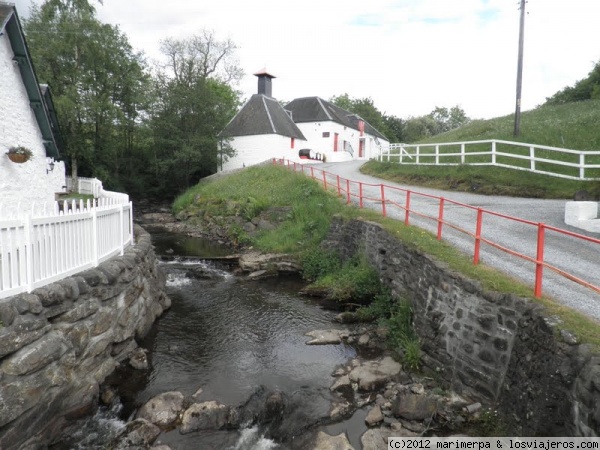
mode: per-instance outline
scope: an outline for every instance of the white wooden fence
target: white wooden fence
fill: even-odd
[[[600,179],[600,151],[582,151],[510,141],[496,140],[473,141],[427,144],[392,144],[388,147],[382,148],[377,160],[406,164],[429,165],[458,165],[462,164],[477,165],[488,165],[528,171],[562,178],[584,180],[595,180]]]
[[[133,243],[133,210],[131,202],[124,203],[122,198],[101,198],[93,201],[55,202],[51,205],[32,205],[27,209],[18,208],[13,211],[3,210],[0,204],[0,299],[40,287],[95,266],[116,255],[122,255],[125,248]]]
[[[109,191],[104,190],[102,181],[96,178],[77,177],[78,182],[76,187],[74,186],[72,177],[66,177],[67,191],[87,195],[91,195],[95,198],[112,198],[126,203],[129,202],[129,197],[127,194]]]

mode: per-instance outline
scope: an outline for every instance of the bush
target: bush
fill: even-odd
[[[301,261],[303,270],[303,278],[308,281],[313,281],[338,271],[342,267],[340,256],[334,252],[325,251],[319,248],[313,248],[302,255]]]

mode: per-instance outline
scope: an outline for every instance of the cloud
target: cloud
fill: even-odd
[[[509,114],[514,111],[519,23],[518,2],[508,0],[379,0],[363,1],[305,0],[301,2],[282,2],[278,0],[263,0],[260,5],[240,0],[222,0],[218,2],[191,2],[187,0],[172,0],[167,3],[151,0],[104,0],[104,6],[97,6],[99,20],[119,25],[134,47],[152,58],[160,57],[159,42],[166,37],[185,38],[205,28],[213,30],[220,39],[230,38],[238,44],[240,64],[247,74],[238,86],[247,98],[256,91],[256,78],[250,75],[264,66],[277,77],[273,85],[273,93],[278,99],[289,100],[297,97],[317,95],[325,98],[346,93],[353,97],[371,97],[377,107],[388,113],[403,117],[427,114],[437,106],[461,106],[471,118],[486,118]],[[600,56],[600,33],[596,33],[600,2],[585,0],[572,0],[568,3],[529,0],[527,4],[523,82],[523,110],[533,108],[560,89],[586,76]],[[17,0],[17,8],[27,0]]]

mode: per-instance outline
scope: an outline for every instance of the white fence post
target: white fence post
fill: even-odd
[[[99,235],[98,230],[97,211],[97,207],[93,204],[92,211],[92,242],[92,260],[94,267],[97,267],[99,263]]]
[[[119,206],[119,218],[120,240],[119,242],[120,246],[120,255],[121,257],[124,253],[124,225],[123,221],[124,211],[124,205],[122,204],[120,205]]]
[[[465,164],[465,142],[461,143],[461,164]]]
[[[129,231],[131,238],[131,245],[134,245],[134,237],[133,218],[133,204],[130,200],[129,205]]]
[[[33,249],[33,234],[32,218],[29,214],[25,217],[24,224],[24,246],[26,247],[25,251],[26,265],[26,282],[24,285],[22,279],[20,285],[25,287],[29,293],[33,290],[34,280],[34,272]]]
[[[492,165],[496,166],[496,153],[497,149],[496,147],[497,145],[496,140],[493,140],[492,143]]]
[[[580,164],[579,171],[579,178],[581,179],[585,179],[585,154],[584,152],[580,152],[579,159],[579,166]]]
[[[535,151],[535,147],[531,146],[529,147],[530,151],[530,170],[533,172],[537,171],[536,170]]]
[[[436,165],[439,165],[439,145],[435,145],[435,161]]]

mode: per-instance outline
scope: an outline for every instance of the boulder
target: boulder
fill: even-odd
[[[139,347],[132,352],[130,356],[129,361],[130,366],[137,370],[144,370],[148,369],[148,362],[145,350]]]
[[[182,435],[196,431],[209,430],[217,430],[223,428],[228,424],[228,420],[230,409],[227,405],[220,404],[215,401],[209,401],[201,403],[194,403],[184,412],[181,425],[179,430]]]
[[[335,329],[331,330],[318,330],[310,331],[304,335],[314,338],[306,342],[307,345],[327,345],[340,344],[343,338],[347,337],[350,333],[346,330],[338,330]]]
[[[142,406],[137,412],[136,417],[145,419],[163,429],[169,428],[174,425],[184,407],[184,395],[180,392],[172,391],[157,395]]]
[[[376,429],[370,429],[365,432],[361,437],[362,450],[379,450],[388,448],[388,438],[394,435],[390,429],[384,428],[380,428]]]
[[[399,375],[401,371],[401,365],[395,361],[390,357],[384,357],[383,359],[374,361],[369,361],[362,363],[351,371],[349,375],[350,380],[357,383],[360,391],[373,391],[385,386],[386,383]]]
[[[312,450],[354,450],[354,447],[351,446],[345,433],[342,433],[336,436],[332,436],[327,434],[323,432],[319,432],[314,446]]]
[[[367,415],[365,419],[365,424],[366,422],[367,426],[372,427],[382,422],[384,419],[380,406],[376,406],[370,410]]]
[[[135,420],[126,424],[126,425],[117,436],[110,447],[115,450],[130,450],[134,448],[149,448],[159,435],[161,431],[157,426],[144,419],[135,419]]]
[[[392,412],[394,416],[403,418],[409,420],[414,420],[419,421],[431,418],[436,414],[438,407],[437,400],[425,395],[419,395],[407,392],[404,392],[397,397],[392,406]]]

